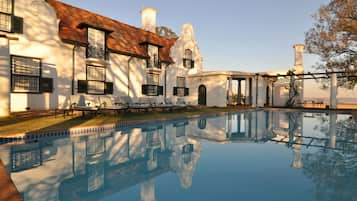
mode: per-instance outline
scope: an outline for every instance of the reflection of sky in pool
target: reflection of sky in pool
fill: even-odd
[[[237,113],[223,116],[171,121],[100,133],[89,133],[78,137],[44,138],[35,142],[15,143],[0,146],[0,157],[9,171],[15,184],[25,201],[76,200],[99,200],[103,201],[126,200],[146,201],[163,200],[195,200],[216,201],[245,200],[334,201],[352,201],[357,199],[357,123],[348,115],[330,113],[332,114],[267,111],[261,111]]]

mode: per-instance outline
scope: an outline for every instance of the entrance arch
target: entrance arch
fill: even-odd
[[[205,85],[200,85],[198,89],[198,104],[204,106],[208,105],[207,104],[207,90]]]

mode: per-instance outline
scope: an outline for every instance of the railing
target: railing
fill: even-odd
[[[161,69],[162,67],[161,62],[159,61],[153,61],[149,59],[147,61],[147,68],[154,68]]]

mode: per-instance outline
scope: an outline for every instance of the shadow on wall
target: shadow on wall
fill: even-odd
[[[19,37],[19,41],[12,41],[10,45],[11,54],[16,55],[33,57],[42,59],[42,78],[53,78],[53,92],[51,93],[34,94],[28,93],[11,93],[11,111],[16,111],[30,109],[51,109],[58,108],[58,105],[63,99],[68,102],[70,92],[71,78],[71,58],[71,48],[60,40],[58,34],[58,24],[56,15],[53,9],[44,1],[27,1],[21,0],[15,4],[15,14],[24,18],[24,33],[17,35]],[[63,75],[68,75],[68,77],[64,77]]]
[[[128,94],[128,80],[123,80],[124,77],[127,77],[128,73],[128,63],[130,62],[122,62],[117,59],[113,58],[110,67],[106,69],[108,74],[107,79],[110,77],[112,82],[113,82],[114,88],[114,96],[127,96]],[[120,76],[120,75],[126,75],[121,77]],[[129,56],[128,59],[130,58]]]
[[[52,93],[33,94],[29,94],[27,97],[28,107],[30,107],[30,109],[53,109],[58,107],[58,101],[57,88],[58,84],[56,83],[61,83],[61,80],[59,80],[56,67],[54,64],[44,63],[42,63],[42,78],[53,78],[53,89]]]

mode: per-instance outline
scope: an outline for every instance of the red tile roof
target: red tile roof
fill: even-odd
[[[60,20],[59,29],[59,37],[66,42],[87,44],[86,29],[80,26],[84,24],[110,31],[107,41],[107,46],[110,51],[123,54],[146,58],[148,56],[146,48],[142,43],[149,43],[161,46],[159,53],[160,59],[165,62],[173,62],[172,58],[169,56],[171,47],[173,46],[177,39],[170,39],[148,31],[122,23],[104,16],[66,4],[57,0],[46,0],[55,10],[57,14],[57,18]]]

